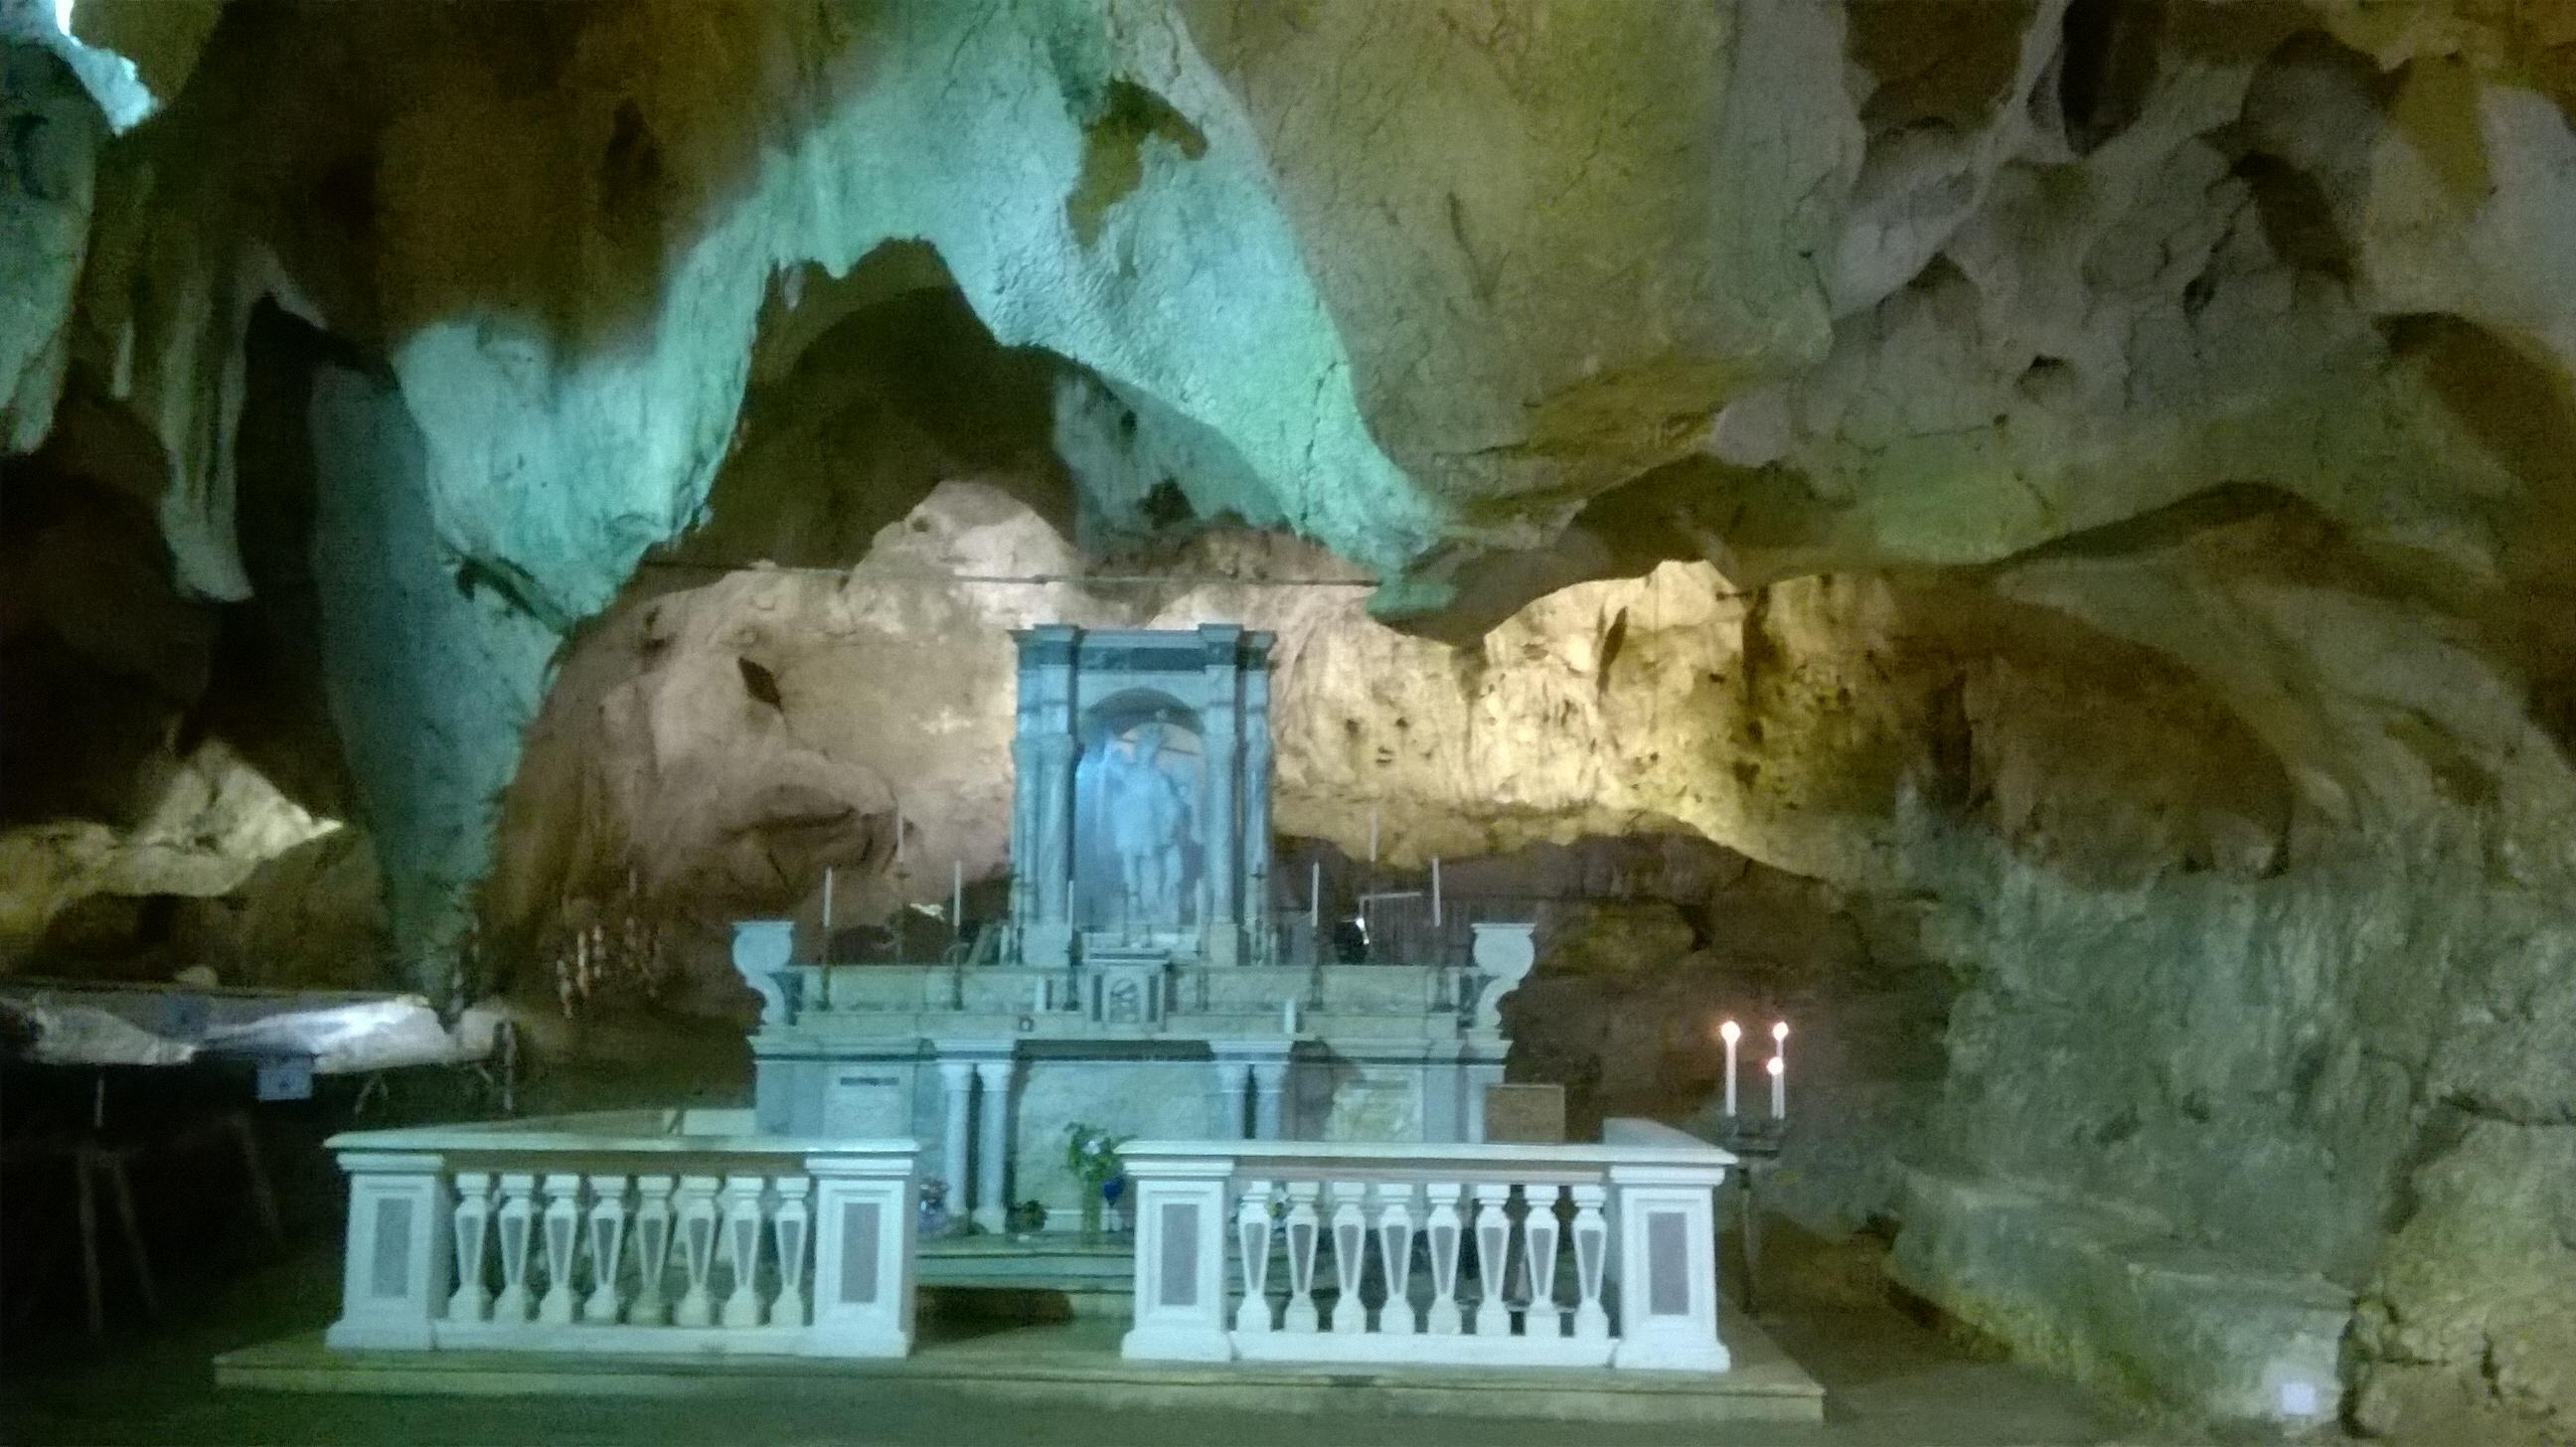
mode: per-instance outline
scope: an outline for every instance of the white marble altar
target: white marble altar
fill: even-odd
[[[1011,1203],[1040,1200],[1058,1228],[1078,1219],[1081,1189],[1063,1163],[1067,1127],[1077,1123],[1152,1138],[1456,1143],[1481,1141],[1483,1089],[1500,1080],[1507,1044],[1495,1005],[1530,969],[1529,926],[1478,926],[1469,957],[1354,966],[1291,958],[1281,947],[1283,910],[1270,885],[1270,635],[1223,625],[1168,631],[1093,631],[1058,624],[1020,632],[1010,917],[984,925],[974,949],[936,964],[822,965],[793,959],[791,921],[746,921],[737,927],[735,963],[764,1000],[753,1042],[761,1129],[822,1138],[912,1136],[926,1143],[924,1167],[979,1229],[1000,1230]]]

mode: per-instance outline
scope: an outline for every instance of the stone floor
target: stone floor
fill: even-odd
[[[22,1339],[11,1344],[1,1415],[10,1444],[370,1444],[403,1442],[588,1444],[847,1443],[919,1444],[1100,1443],[1123,1447],[1398,1442],[1414,1447],[1564,1444],[1564,1423],[1403,1417],[1338,1412],[1086,1411],[1071,1403],[999,1400],[932,1382],[873,1381],[864,1393],[709,1394],[674,1400],[307,1395],[214,1389],[210,1361],[217,1353],[321,1326],[331,1312],[337,1257],[318,1250],[249,1274],[175,1309],[170,1324],[85,1349]],[[1750,1424],[1674,1429],[1601,1423],[1580,1428],[1585,1447],[1682,1441],[1714,1447],[1757,1443],[1796,1447],[2008,1447],[2086,1447],[2195,1441],[2130,1418],[2037,1370],[1971,1357],[1886,1306],[1791,1304],[1762,1316],[1769,1332],[1828,1388],[1828,1421],[1822,1428]]]

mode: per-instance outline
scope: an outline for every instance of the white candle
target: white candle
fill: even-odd
[[[955,861],[952,865],[952,908],[951,919],[952,929],[962,937],[963,927],[962,894],[963,886],[962,861]]]
[[[1431,896],[1431,918],[1434,928],[1439,927],[1443,923],[1441,861],[1438,856],[1434,856],[1431,862],[1430,882]]]
[[[1770,1030],[1775,1044],[1775,1052],[1768,1062],[1766,1068],[1771,1079],[1771,1114],[1776,1120],[1785,1114],[1785,1043],[1790,1030],[1785,1022],[1776,1022]]]
[[[1723,1042],[1725,1059],[1724,1073],[1724,1113],[1731,1118],[1738,1114],[1738,1045],[1742,1032],[1737,1023],[1729,1018],[1720,1025],[1719,1033]]]
[[[834,869],[827,866],[823,886],[821,911],[822,939],[819,959],[828,964],[834,918]]]
[[[1310,931],[1318,930],[1320,926],[1320,882],[1321,872],[1320,859],[1310,864],[1310,890],[1309,921]]]
[[[1292,998],[1283,1002],[1283,1033],[1294,1037],[1299,1031],[1299,1002]]]

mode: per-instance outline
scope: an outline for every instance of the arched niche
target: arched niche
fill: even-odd
[[[1205,868],[1201,836],[1206,761],[1204,726],[1198,712],[1158,689],[1129,689],[1088,708],[1081,717],[1074,797],[1074,917],[1077,928],[1141,938],[1195,927],[1201,920],[1198,895]]]

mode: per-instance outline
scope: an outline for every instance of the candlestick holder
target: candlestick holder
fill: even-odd
[[[1786,1118],[1741,1114],[1733,1116],[1718,1115],[1713,1122],[1714,1143],[1742,1158],[1765,1160],[1776,1159],[1780,1153],[1787,1123]]]

